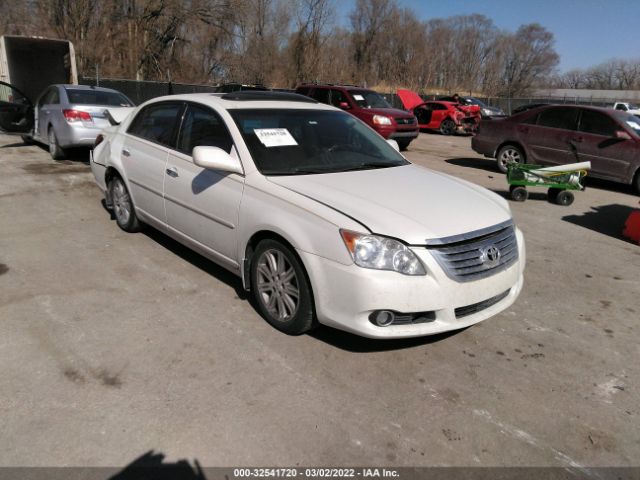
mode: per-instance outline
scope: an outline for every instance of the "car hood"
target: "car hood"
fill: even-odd
[[[410,244],[423,245],[426,240],[447,237],[481,229],[509,220],[511,216],[507,202],[497,195],[481,187],[459,179],[414,165],[407,165],[398,167],[326,174],[289,176],[272,176],[268,178],[271,182],[324,204],[358,221],[373,232],[401,239]]]
[[[417,107],[425,103],[425,101],[415,92],[410,90],[400,89],[396,92],[401,101],[405,109],[412,110]]]
[[[373,115],[379,115],[390,116],[396,118],[413,118],[413,114],[410,113],[404,110],[393,108],[365,108],[361,109]]]

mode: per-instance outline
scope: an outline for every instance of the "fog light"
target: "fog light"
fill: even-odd
[[[370,316],[370,320],[376,325],[381,327],[385,327],[390,325],[394,322],[395,314],[390,311],[383,310],[375,312]]]

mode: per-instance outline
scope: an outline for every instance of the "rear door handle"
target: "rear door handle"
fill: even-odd
[[[171,168],[167,168],[166,171],[167,175],[168,175],[175,178],[179,176],[177,169],[174,167],[169,167]]]
[[[131,154],[129,150],[130,149],[124,148],[122,150],[122,154],[127,157],[129,157]]]

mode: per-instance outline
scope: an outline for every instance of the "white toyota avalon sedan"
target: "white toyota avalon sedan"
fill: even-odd
[[[92,171],[120,228],[128,232],[138,231],[144,223],[153,226],[239,276],[247,290],[252,291],[261,314],[274,327],[288,334],[302,334],[320,323],[372,338],[395,338],[421,336],[467,327],[501,312],[513,303],[522,289],[525,250],[522,232],[514,225],[507,202],[499,196],[473,184],[411,164],[388,142],[354,116],[301,95],[271,92],[240,92],[224,94],[197,94],[163,97],[146,102],[100,136],[91,161]]]

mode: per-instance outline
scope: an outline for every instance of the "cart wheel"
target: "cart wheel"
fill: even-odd
[[[557,194],[556,199],[556,204],[564,206],[568,206],[572,204],[574,200],[574,195],[569,191],[561,191]]]
[[[548,198],[549,202],[556,203],[557,203],[557,198],[558,194],[563,190],[561,190],[557,188],[549,188],[548,191]]]
[[[510,188],[510,192],[511,198],[515,201],[520,202],[524,202],[528,197],[528,192],[526,188],[522,186],[511,186]]]

